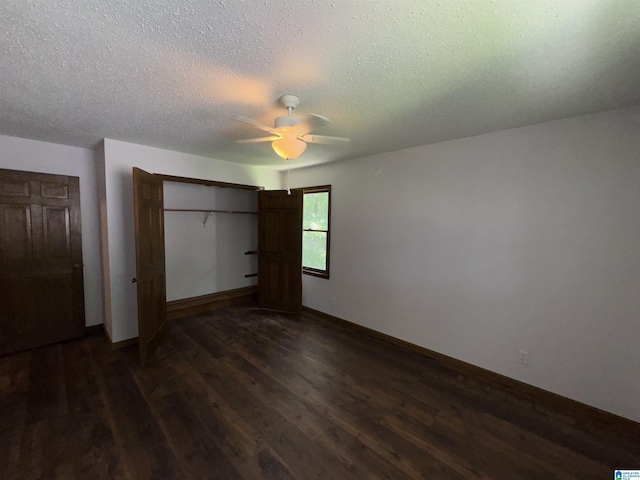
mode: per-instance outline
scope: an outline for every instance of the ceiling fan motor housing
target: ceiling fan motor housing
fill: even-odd
[[[276,129],[281,127],[294,126],[302,122],[300,118],[290,115],[286,116],[280,116],[275,119],[274,124]]]

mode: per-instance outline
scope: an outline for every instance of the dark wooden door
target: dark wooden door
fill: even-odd
[[[85,330],[79,185],[79,178],[0,169],[0,355],[73,338],[83,335]]]
[[[144,365],[163,340],[166,328],[166,289],[165,266],[164,229],[163,196],[163,181],[158,177],[134,167],[133,172],[136,250],[139,343],[140,359]]]
[[[260,191],[259,196],[259,256],[258,285],[259,303],[261,307],[297,313],[302,310],[302,216],[303,194],[302,190],[291,190],[291,195],[284,191]]]

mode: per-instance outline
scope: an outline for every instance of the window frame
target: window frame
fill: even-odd
[[[306,187],[302,188],[303,194],[303,217],[304,215],[304,198],[306,194],[321,193],[328,193],[327,231],[323,230],[303,229],[303,236],[305,231],[318,232],[326,233],[326,269],[322,270],[309,267],[302,266],[302,273],[308,275],[328,279],[330,278],[330,248],[331,226],[331,185],[324,185],[320,186]]]

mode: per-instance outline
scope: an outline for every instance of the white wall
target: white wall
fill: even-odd
[[[304,305],[640,422],[640,108],[636,107],[573,118],[385,154],[292,171],[291,182],[295,187],[332,184],[331,280],[304,276]],[[531,354],[528,367],[517,363],[520,348]],[[330,297],[337,297],[337,306],[330,306]]]
[[[182,299],[250,286],[257,284],[257,277],[244,278],[245,274],[257,273],[257,255],[244,255],[247,250],[258,250],[258,214],[213,212],[206,220],[202,212],[166,211],[164,215],[166,276],[166,291],[167,301]],[[164,209],[204,209],[258,212],[258,192],[245,189],[226,188],[173,182],[164,182]]]
[[[97,198],[99,211],[100,241],[100,248],[101,256],[100,261],[102,277],[103,299],[102,297],[104,326],[107,335],[112,338],[110,277],[109,260],[108,224],[106,189],[106,172],[104,140],[95,148],[96,179],[97,185]]]
[[[101,278],[99,232],[96,173],[93,150],[48,143],[14,137],[0,136],[0,168],[79,177],[82,227],[82,241],[84,272],[85,319],[87,327],[103,323],[102,285]]]
[[[279,188],[280,182],[278,173],[266,168],[244,166],[218,160],[138,145],[113,140],[105,139],[104,143],[106,170],[106,184],[109,255],[109,263],[111,298],[112,341],[117,342],[136,337],[138,333],[137,324],[137,298],[136,285],[130,281],[136,276],[133,200],[132,167],[137,167],[149,172],[250,185],[263,186],[267,188]]]

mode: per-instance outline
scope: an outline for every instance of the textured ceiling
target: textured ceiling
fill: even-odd
[[[347,146],[310,145],[295,164],[301,166],[351,158],[640,103],[640,2],[636,0],[440,0],[263,1],[221,0],[3,0],[0,4],[0,134],[93,148],[104,137],[243,163],[281,167],[284,163],[267,144],[235,144],[236,139],[260,136],[265,133],[232,120],[241,114],[271,124],[274,117],[283,114],[276,101],[281,94],[294,93],[303,99],[297,112],[324,114],[334,122],[315,133],[352,137]]]

